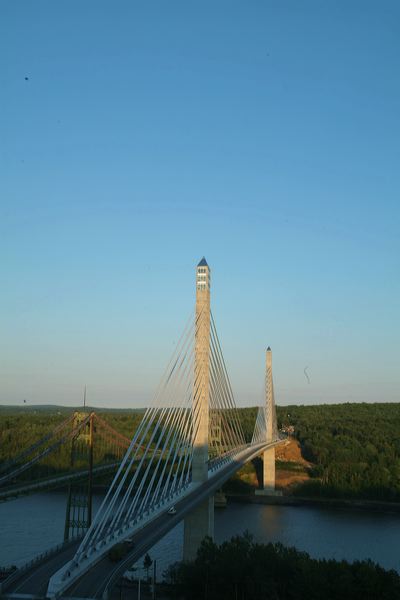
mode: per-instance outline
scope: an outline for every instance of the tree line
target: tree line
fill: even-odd
[[[275,543],[262,544],[254,542],[248,533],[218,545],[208,538],[203,541],[194,561],[173,564],[164,574],[167,585],[167,592],[171,598],[193,600],[289,600],[390,600],[400,597],[400,577],[397,572],[385,570],[370,560],[354,562],[312,559],[307,553]]]
[[[346,403],[331,405],[299,406],[278,407],[278,425],[294,425],[294,434],[301,444],[303,456],[315,465],[311,472],[311,480],[298,489],[298,493],[333,497],[360,498],[379,500],[400,501],[400,403],[350,404]]]
[[[400,501],[400,403],[378,403],[372,404],[350,404],[277,407],[278,427],[293,425],[294,434],[301,444],[303,456],[315,465],[310,471],[311,479],[297,489],[299,494],[335,497]],[[36,412],[19,410],[14,413],[0,411],[0,467],[45,435],[66,418],[66,413],[53,410]],[[99,411],[100,416],[116,430],[128,438],[132,437],[142,417],[141,412]],[[46,465],[36,469],[70,470],[70,447],[64,446],[60,451],[46,459]],[[238,413],[247,442],[251,440],[257,412],[257,408],[240,408]],[[111,457],[96,455],[96,462]],[[102,452],[100,444],[98,452]]]

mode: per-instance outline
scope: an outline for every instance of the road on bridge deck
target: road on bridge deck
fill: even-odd
[[[6,596],[11,593],[16,594],[21,594],[36,595],[42,597],[46,597],[48,582],[53,573],[60,569],[66,562],[72,559],[81,541],[77,541],[72,543],[58,553],[48,557],[45,561],[37,565],[34,571],[29,571],[22,573],[20,577],[16,580],[4,594]]]

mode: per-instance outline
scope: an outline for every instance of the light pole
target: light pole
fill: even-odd
[[[153,576],[152,595],[152,600],[155,600],[156,596],[156,560],[154,560],[153,565]]]

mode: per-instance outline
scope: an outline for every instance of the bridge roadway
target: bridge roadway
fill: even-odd
[[[51,477],[47,479],[40,480],[34,483],[16,484],[0,490],[0,502],[16,498],[21,495],[28,495],[35,492],[52,489],[66,485],[74,481],[78,481],[82,479],[87,479],[90,470],[82,470],[63,475],[59,475],[55,477]],[[109,463],[104,465],[98,465],[93,468],[93,476],[101,475],[110,471],[116,470],[120,463],[120,462]]]
[[[166,505],[165,512],[152,520],[139,531],[133,534],[134,544],[132,548],[122,560],[116,563],[109,560],[108,556],[102,557],[91,569],[75,582],[63,593],[61,597],[78,598],[102,598],[117,582],[120,577],[130,566],[147,552],[154,544],[174,527],[199,504],[203,502],[240,468],[265,450],[282,442],[282,439],[267,445],[248,446],[242,451],[229,463],[214,474],[210,471],[210,479],[199,487],[195,488],[179,501],[175,501],[176,515],[167,515],[167,511],[170,506]],[[27,599],[27,595],[45,599],[49,578],[68,561],[72,559],[79,541],[34,568],[30,571],[26,571],[3,593],[3,597]]]

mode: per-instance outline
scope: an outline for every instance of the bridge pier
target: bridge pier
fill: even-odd
[[[260,495],[266,495],[275,494],[275,448],[271,448],[264,451],[263,456],[263,488],[260,490],[256,490],[256,494]]]
[[[214,534],[214,497],[212,496],[200,505],[190,514],[184,519],[184,533],[183,556],[183,561],[193,561],[196,557],[197,551],[201,543],[206,536],[213,538]]]
[[[265,407],[266,431],[266,439],[267,443],[273,442],[274,436],[274,429],[276,429],[274,395],[272,373],[272,352],[269,346],[266,352],[266,368],[265,391],[266,406]],[[256,495],[282,495],[282,492],[275,490],[275,447],[268,449],[263,452],[263,488],[255,491]]]

